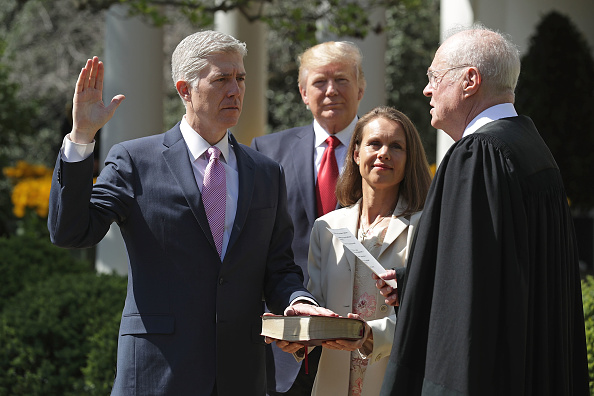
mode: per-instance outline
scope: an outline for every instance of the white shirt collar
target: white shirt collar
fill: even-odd
[[[463,137],[464,137],[473,133],[483,126],[493,121],[498,120],[502,118],[513,117],[518,115],[512,103],[502,103],[488,108],[475,117],[468,125],[463,133]]]
[[[189,151],[192,163],[193,162],[202,155],[212,146],[190,126],[186,119],[185,114],[180,124],[180,129]],[[214,145],[221,150],[223,161],[228,162],[229,156],[229,132],[228,130],[224,137]]]
[[[348,147],[353,132],[357,121],[358,121],[358,117],[356,115],[351,122],[346,128],[341,131],[334,134],[340,141],[345,147]],[[315,147],[321,146],[330,135],[318,122],[315,118],[313,124],[315,135]]]

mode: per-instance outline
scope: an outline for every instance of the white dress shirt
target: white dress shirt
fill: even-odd
[[[317,182],[317,178],[323,154],[328,145],[325,141],[330,135],[315,119],[313,124],[315,136],[314,147],[314,182]],[[343,130],[334,134],[340,141],[342,144],[335,148],[335,154],[339,171],[341,173],[344,166],[345,159],[349,143],[359,117],[355,116],[351,123]]]
[[[226,199],[225,222],[221,260],[224,259],[236,215],[239,192],[239,178],[236,155],[231,146],[229,136],[229,130],[220,141],[215,144],[221,151],[221,162],[225,168],[226,180]],[[195,179],[201,193],[202,192],[205,169],[208,164],[208,156],[207,149],[212,146],[203,138],[188,124],[184,115],[180,125],[181,132],[187,146],[190,159]]]
[[[477,131],[481,127],[491,122],[504,118],[513,117],[518,115],[512,103],[502,103],[488,108],[475,117],[468,125],[465,130],[462,137],[469,135]]]

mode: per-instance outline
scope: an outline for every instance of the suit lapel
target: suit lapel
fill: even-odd
[[[312,124],[303,128],[298,132],[294,136],[293,148],[288,148],[296,154],[292,156],[294,170],[293,174],[297,175],[297,179],[290,181],[297,184],[301,195],[301,199],[303,203],[309,223],[312,225],[317,216],[316,209],[313,160],[315,136]]]
[[[332,212],[335,213],[342,213],[342,217],[339,224],[337,228],[347,228],[357,239],[357,231],[359,219],[359,208],[360,200],[359,202],[349,207],[342,209],[338,212]],[[355,270],[356,256],[350,250],[343,245],[344,253],[350,268],[353,275]],[[343,244],[339,242],[341,245]]]
[[[203,232],[211,245],[216,249],[209,225],[199,189],[197,185],[190,161],[186,144],[182,136],[178,123],[175,127],[165,133],[163,141],[165,148],[162,154],[165,161],[174,179],[180,187],[185,198]]]
[[[232,134],[230,136],[232,148],[234,150],[237,160],[239,183],[239,190],[236,214],[234,223],[227,249],[227,253],[230,252],[238,238],[245,224],[251,203],[253,195],[255,173],[254,162],[245,152],[240,146]]]
[[[399,235],[407,229],[410,223],[409,219],[401,216],[399,217],[392,217],[388,226],[384,240],[379,253],[378,257],[397,239]],[[395,214],[400,213],[404,210],[406,203],[403,199],[400,198],[394,211]]]
[[[335,228],[347,228],[357,239],[360,211],[360,205],[361,199],[356,204],[333,213],[342,215],[335,223]],[[410,219],[403,217],[393,217],[390,222],[378,257],[378,261],[381,256],[384,252],[410,225]],[[356,260],[356,256],[347,248],[343,246],[344,256],[346,258],[352,272],[354,275]],[[394,213],[401,213],[405,207],[406,203],[403,199],[400,199]]]

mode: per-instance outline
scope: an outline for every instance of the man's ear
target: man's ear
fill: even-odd
[[[191,99],[191,87],[189,83],[185,81],[181,80],[176,82],[176,89],[180,96],[186,101],[190,101]]]
[[[305,105],[309,105],[309,100],[307,94],[306,88],[305,88],[300,85],[299,86],[299,90],[303,101]]]
[[[462,84],[463,90],[466,95],[470,96],[476,93],[480,87],[482,82],[482,78],[479,71],[476,67],[470,67],[464,75],[464,79]]]

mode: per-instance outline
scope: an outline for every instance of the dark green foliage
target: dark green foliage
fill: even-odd
[[[0,56],[0,63],[9,67],[9,80],[19,88],[13,93],[21,112],[9,114],[12,120],[21,124],[21,126],[1,133],[10,133],[13,140],[10,145],[5,146],[11,159],[9,165],[14,167],[16,160],[25,160],[32,164],[42,164],[53,167],[64,134],[70,131],[68,116],[76,80],[81,67],[90,55],[102,55],[103,48],[105,17],[101,14],[91,14],[91,12],[77,11],[74,0],[1,0],[0,5],[0,40],[6,43],[5,51]]]
[[[117,340],[118,330],[121,318],[121,313],[118,309],[110,319],[106,314],[99,317],[95,317],[91,319],[91,327],[97,329],[95,333],[89,337],[89,352],[87,356],[87,364],[82,370],[84,378],[86,394],[91,395],[104,396],[110,393],[113,383],[115,375],[115,365],[117,354]]]
[[[277,31],[269,31],[267,43],[269,49],[268,86],[267,96],[268,102],[268,120],[269,132],[274,132],[311,123],[313,119],[312,115],[303,102],[298,87],[298,68],[297,57],[309,47],[311,43],[294,41],[289,37]]]
[[[8,238],[0,238],[0,278],[2,282],[0,289],[0,312],[7,303],[7,300],[15,295],[28,285],[35,284],[56,274],[73,274],[90,273],[94,270],[86,263],[75,260],[69,251],[53,246],[49,240],[25,235]]]
[[[517,89],[516,106],[519,113],[528,115],[533,119],[540,133],[552,152],[559,166],[572,207],[587,209],[594,207],[594,184],[591,180],[592,168],[594,161],[594,110],[594,61],[587,43],[583,36],[566,16],[554,11],[544,16],[531,40],[529,49],[522,61],[522,70]]]
[[[16,230],[12,235],[28,236],[34,239],[45,240],[49,240],[49,231],[47,225],[47,217],[40,217],[35,210],[31,208],[27,208],[23,217],[21,218],[17,218],[14,223],[17,225]]]
[[[302,0],[298,2],[288,1],[278,1],[273,8],[269,8],[272,12],[262,16],[262,21],[266,23],[270,26],[270,31],[274,32],[298,45],[304,45],[306,48],[316,44],[316,34],[318,30],[317,22],[320,17],[316,10],[320,9],[320,0]],[[289,46],[292,43],[288,42]]]
[[[436,155],[436,130],[430,124],[431,119],[429,102],[429,98],[424,97],[422,92],[427,83],[426,71],[432,61],[434,53],[439,43],[439,2],[434,0],[421,0],[418,7],[407,8],[401,5],[389,8],[386,14],[388,42],[386,54],[386,70],[387,74],[386,89],[387,104],[396,108],[408,115],[419,131],[429,162],[434,164]]]
[[[118,328],[126,287],[126,278],[114,275],[96,275],[94,269],[87,263],[74,259],[71,252],[54,246],[47,240],[25,235],[8,238],[0,238],[0,278],[2,282],[0,293],[0,395],[108,395],[114,379]]]
[[[0,62],[0,146],[3,148],[0,152],[0,156],[6,156],[5,148],[18,142],[19,135],[31,132],[30,118],[33,116],[32,111],[32,107],[18,100],[17,95],[18,89],[18,85],[10,80],[10,68],[4,63]],[[5,43],[0,37],[0,60],[4,53]]]
[[[113,318],[122,311],[127,279],[116,275],[98,275],[87,273],[79,274],[56,275],[36,284],[27,284],[23,291],[7,302],[0,316],[0,335],[3,353],[0,357],[0,394],[13,395],[80,395],[95,394],[111,386],[115,364],[114,350],[105,355],[92,349],[97,348],[102,351],[107,344],[111,348],[109,339],[117,340],[117,326]],[[98,376],[91,377],[87,382],[81,370],[85,367],[92,367],[87,371],[92,372],[94,367],[100,367],[106,370],[102,379],[108,383],[97,383]],[[90,363],[88,357],[98,360]]]
[[[272,30],[283,31],[295,41],[314,43],[316,35],[326,31],[334,35],[363,38],[372,27],[367,16],[369,9],[379,6],[389,6],[397,4],[416,5],[421,0],[369,0],[365,4],[354,1],[350,2],[342,0],[301,0],[297,1],[275,0],[258,1],[244,0],[227,0],[223,1],[205,0],[178,0],[174,1],[150,0],[78,0],[76,4],[79,10],[85,10],[95,12],[104,10],[116,3],[127,5],[132,15],[142,15],[157,26],[161,26],[177,22],[172,14],[168,15],[168,11],[174,10],[182,14],[197,27],[202,27],[212,25],[215,13],[235,11],[243,15],[249,22],[262,21],[268,24]]]
[[[12,164],[11,148],[19,145],[24,136],[32,134],[31,119],[35,114],[32,106],[17,99],[18,85],[10,80],[10,70],[6,64],[1,61],[4,52],[5,44],[4,40],[0,36],[0,236],[7,236],[12,230],[12,224],[14,220],[12,209],[11,195],[12,185],[10,181],[6,178],[1,169]]]
[[[590,394],[594,395],[594,277],[589,274],[582,282],[582,296],[584,313],[588,363],[588,368],[590,380],[589,382]]]

